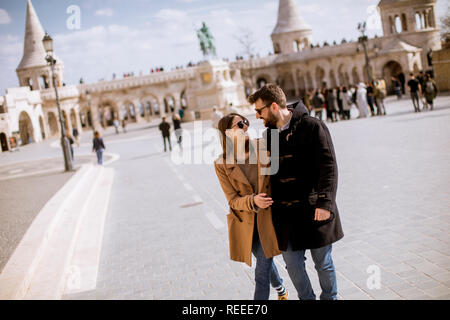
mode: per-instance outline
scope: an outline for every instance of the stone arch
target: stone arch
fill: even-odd
[[[34,130],[31,119],[27,112],[26,111],[22,111],[19,116],[19,132],[22,143],[20,144],[25,145],[31,143],[35,141],[34,132]]]
[[[156,95],[150,93],[141,98],[141,101],[144,101],[144,105],[146,112],[146,114],[150,117],[155,116],[159,117],[161,115],[160,104],[159,100]]]
[[[270,79],[265,75],[261,75],[256,78],[256,88],[259,89],[261,88],[266,84],[270,82],[268,79]]]
[[[121,119],[119,109],[117,104],[111,100],[105,100],[100,103],[98,108],[99,116],[99,120],[103,127],[112,126],[114,125],[114,120],[117,119],[117,120]],[[86,115],[87,117],[87,121],[92,123],[90,112]]]
[[[58,123],[56,115],[52,112],[48,112],[47,117],[48,125],[50,130],[50,134],[51,136],[55,136],[58,135],[59,132]]]
[[[307,71],[306,74],[306,85],[308,89],[309,90],[314,88],[314,86],[311,75],[310,71]]]
[[[92,122],[91,113],[89,107],[84,107],[80,110],[79,114],[81,126],[83,128],[91,128],[93,127]]]
[[[387,92],[390,94],[394,92],[393,79],[393,78],[397,78],[397,80],[402,73],[403,75],[403,71],[401,65],[401,64],[396,61],[392,60],[391,60],[384,64],[382,71],[382,76],[386,83]]]
[[[1,150],[2,152],[9,151],[9,148],[8,137],[5,132],[0,132],[0,140]]]
[[[333,69],[330,69],[329,74],[329,80],[330,82],[329,87],[332,88],[336,88],[337,86],[337,84],[335,74]]]
[[[164,97],[163,102],[164,100],[164,113],[166,114],[170,114],[174,112],[176,107],[175,105],[176,101],[173,95],[172,94],[168,94]]]
[[[186,89],[183,89],[180,95],[180,105],[183,110],[188,108],[188,102],[186,93]]]
[[[317,66],[315,71],[315,75],[316,85],[317,89],[321,89],[325,86],[326,87],[327,85],[325,79],[325,72],[323,68],[319,66]]]
[[[133,102],[132,102],[128,100],[123,103],[122,110],[121,109],[123,119],[130,122],[137,122],[136,108]]]

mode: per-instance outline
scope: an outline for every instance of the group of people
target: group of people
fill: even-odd
[[[326,111],[326,120],[333,122],[341,120],[351,120],[350,110],[354,104],[359,112],[358,118],[363,118],[368,116],[370,111],[371,116],[382,115],[386,115],[386,109],[384,104],[384,100],[386,96],[386,86],[384,80],[379,80],[366,84],[361,82],[357,87],[352,86],[348,88],[345,86],[334,88],[325,88],[321,90],[311,90],[306,93],[303,99],[303,102],[307,108],[310,115],[314,111],[314,116],[322,120],[322,112]]]
[[[423,74],[425,73],[421,72],[417,77],[412,73],[410,73],[410,78],[407,84],[408,88],[414,108],[414,112],[420,112],[423,110],[427,110],[429,106],[431,112],[433,109],[434,103],[434,99],[436,98],[438,91],[437,85],[429,73]],[[423,108],[420,107],[420,102],[422,99]]]
[[[305,266],[305,251],[309,249],[317,271],[322,292],[319,298],[333,300],[337,299],[337,279],[332,257],[332,244],[344,236],[336,203],[338,170],[334,148],[330,134],[324,122],[312,117],[302,101],[287,106],[285,93],[276,84],[267,84],[248,98],[249,103],[254,105],[257,119],[261,119],[267,129],[261,139],[251,140],[248,135],[249,119],[237,113],[231,113],[224,116],[219,120],[217,127],[221,135],[221,142],[223,153],[214,163],[216,174],[229,205],[229,212],[227,216],[230,258],[235,261],[243,262],[251,266],[253,254],[256,259],[254,300],[268,300],[270,293],[270,284],[276,290],[279,300],[288,300],[288,293],[273,261],[273,257],[282,254],[289,275],[300,299],[305,300],[312,300],[316,298]],[[278,150],[273,152],[274,157],[269,164],[259,158],[265,153],[270,157],[274,145],[278,145]],[[278,160],[278,167],[273,163]],[[239,142],[244,148],[238,147]]]
[[[166,121],[166,117],[162,117],[162,121],[159,125],[159,129],[161,132],[163,140],[164,146],[164,152],[167,152],[167,149],[166,140],[169,146],[169,150],[172,151],[172,147],[170,137],[170,132],[171,124]],[[179,114],[174,113],[172,117],[172,120],[175,133],[178,145],[182,148],[182,135],[181,122],[181,118]]]

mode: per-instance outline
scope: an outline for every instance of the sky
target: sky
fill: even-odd
[[[78,84],[80,77],[87,83],[94,83],[101,79],[110,80],[114,72],[118,77],[129,72],[148,74],[152,68],[162,67],[166,70],[192,62],[202,61],[202,55],[196,34],[203,21],[208,25],[215,39],[218,57],[234,60],[237,55],[244,55],[244,49],[237,39],[249,31],[255,40],[255,53],[264,56],[273,51],[270,35],[276,25],[278,10],[278,0],[60,0],[31,0],[44,29],[54,38],[54,52],[64,63],[65,84]],[[353,39],[358,38],[357,23],[368,20],[368,33],[370,37],[382,35],[381,22],[376,7],[379,0],[296,0],[300,14],[313,29],[313,44]],[[18,80],[15,71],[23,54],[23,44],[27,0],[0,0],[0,93],[4,93],[6,88],[18,87]],[[445,14],[448,0],[438,0],[436,12],[438,18]]]

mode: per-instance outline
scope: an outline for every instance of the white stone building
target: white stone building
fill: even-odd
[[[113,124],[114,119],[136,122],[149,121],[184,110],[184,121],[208,118],[214,105],[223,107],[246,105],[246,95],[270,81],[280,85],[291,99],[299,98],[307,90],[325,87],[347,86],[369,80],[365,68],[365,57],[360,43],[352,42],[316,47],[312,45],[313,30],[304,21],[298,11],[295,0],[279,0],[278,21],[271,35],[274,50],[274,54],[266,57],[235,61],[230,63],[220,60],[203,62],[196,66],[185,69],[88,84],[64,86],[64,63],[56,57],[55,72],[63,119],[68,133],[75,127],[80,132],[94,129],[99,130]],[[9,149],[9,138],[16,133],[22,143],[35,142],[61,134],[54,90],[42,40],[44,32],[30,0],[28,0],[23,57],[17,69],[20,88],[7,89],[6,95],[0,98],[0,139],[3,152]],[[375,79],[385,79],[390,90],[392,76],[406,80],[408,73],[430,69],[427,55],[430,50],[439,50],[441,46],[439,31],[437,27],[435,10],[436,0],[381,0],[378,5],[383,25],[383,36],[368,40],[367,44],[372,74]]]

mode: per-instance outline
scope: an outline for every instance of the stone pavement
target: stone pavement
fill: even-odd
[[[48,173],[6,180],[0,180],[0,201],[1,205],[0,210],[0,273],[4,266],[38,213],[56,192],[73,176],[74,172],[65,173],[61,172]]]
[[[450,196],[448,164],[450,160],[450,96],[442,96],[437,99],[435,112],[414,113],[410,100],[386,99],[387,116],[331,123],[327,123],[334,141],[339,169],[339,182],[337,202],[341,213],[345,237],[333,246],[333,256],[337,271],[340,299],[450,299]],[[65,299],[251,299],[254,291],[253,269],[229,260],[226,221],[227,204],[211,164],[174,164],[169,153],[162,153],[162,141],[156,129],[148,129],[113,142],[111,135],[105,142],[109,151],[120,155],[120,160],[111,164],[116,171],[105,229],[96,290],[65,296]],[[296,293],[287,275],[282,258],[277,256],[276,263],[290,293],[291,299],[296,299]],[[307,267],[316,295],[320,296],[320,286],[308,252]],[[250,116],[251,127],[262,128],[261,122]],[[195,147],[214,145],[207,141]],[[192,124],[184,124],[188,131],[192,132]],[[272,289],[271,299],[276,298]]]

